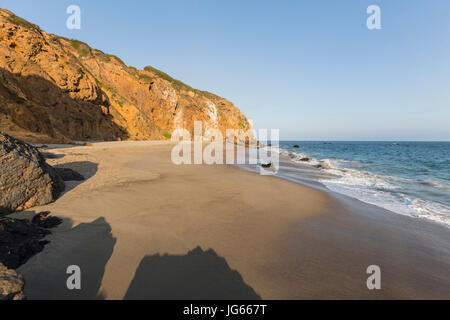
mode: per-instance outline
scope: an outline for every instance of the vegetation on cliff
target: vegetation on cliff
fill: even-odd
[[[0,130],[28,142],[64,142],[77,140],[156,139],[169,139],[171,132],[178,128],[193,130],[194,121],[203,121],[205,126],[217,128],[224,133],[227,128],[234,129],[250,128],[248,120],[231,102],[208,92],[195,89],[159,70],[149,66],[142,70],[127,66],[120,58],[90,47],[87,43],[46,33],[33,24],[4,9],[0,9],[0,96]]]

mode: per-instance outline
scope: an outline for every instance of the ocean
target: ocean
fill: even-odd
[[[450,142],[328,142],[282,141],[280,145],[280,153],[289,156],[291,161],[303,163],[312,166],[321,166],[321,170],[333,175],[333,178],[325,178],[318,181],[331,190],[389,210],[393,212],[418,218],[428,219],[450,227]],[[293,148],[296,144],[300,148]]]

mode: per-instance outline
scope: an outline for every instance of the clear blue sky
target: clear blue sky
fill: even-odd
[[[39,25],[47,32],[81,40],[105,52],[117,55],[128,64],[140,68],[150,64],[194,87],[216,93],[234,102],[260,128],[280,128],[281,139],[289,140],[450,140],[450,0],[383,0],[325,1],[207,0],[154,1],[52,0],[2,1],[2,6]],[[80,5],[82,12],[82,30],[70,30],[66,28],[66,8],[71,4]],[[366,26],[366,8],[372,4],[380,5],[382,30],[369,31]]]

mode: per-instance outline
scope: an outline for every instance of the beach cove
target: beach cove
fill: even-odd
[[[47,162],[53,166],[73,169],[85,177],[86,181],[66,183],[66,191],[55,203],[10,215],[22,218],[47,210],[64,220],[47,238],[50,242],[41,253],[33,257],[17,270],[26,278],[25,293],[29,299],[413,299],[444,299],[450,297],[450,241],[447,228],[434,223],[395,214],[341,195],[270,176],[263,176],[227,165],[174,165],[169,158],[173,144],[159,141],[121,142],[96,143],[91,146],[48,146],[55,156]],[[66,268],[71,265],[79,265],[82,276],[82,290],[68,290],[66,286]],[[381,270],[381,290],[368,290],[366,269],[371,265],[379,265]]]

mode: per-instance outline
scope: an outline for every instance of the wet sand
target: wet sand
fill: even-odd
[[[60,156],[48,163],[73,169],[88,178],[82,182],[67,182],[67,192],[53,204],[22,213],[15,213],[15,217],[27,217],[36,212],[47,210],[64,219],[64,223],[54,230],[44,251],[32,258],[18,270],[26,279],[25,292],[29,299],[318,299],[450,299],[450,236],[446,227],[400,215],[339,195],[270,176],[264,176],[225,165],[193,165],[175,166],[170,160],[171,144],[162,142],[114,142],[95,144],[91,147],[58,148],[50,151]],[[68,265],[79,265],[82,272],[82,290],[69,291],[66,285]],[[366,269],[370,265],[381,266],[381,290],[368,290]]]

